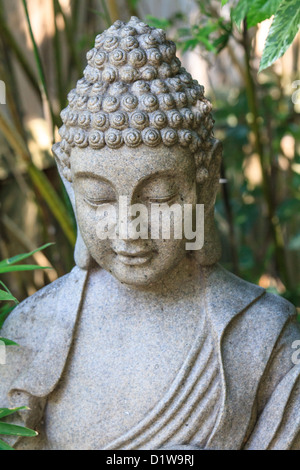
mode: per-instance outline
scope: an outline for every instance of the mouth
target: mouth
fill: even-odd
[[[114,253],[118,256],[119,262],[120,260],[123,264],[131,266],[135,266],[142,265],[148,262],[152,257],[152,252],[150,251],[145,252],[145,251],[128,252],[126,251],[120,251]]]

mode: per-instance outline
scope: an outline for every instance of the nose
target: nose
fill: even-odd
[[[116,235],[118,239],[135,241],[148,239],[149,234],[149,219],[148,208],[144,205],[140,203],[136,203],[134,197],[124,196],[119,197],[118,213],[117,220]]]
[[[125,240],[121,239],[117,239],[112,241],[112,247],[113,251],[117,254],[128,256],[142,256],[150,252],[151,248],[149,240],[144,240],[140,239],[136,240],[132,239]]]

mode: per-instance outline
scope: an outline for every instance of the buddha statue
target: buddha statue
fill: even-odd
[[[69,105],[62,113],[61,141],[52,147],[59,171],[73,205],[78,227],[74,269],[68,274],[44,288],[20,304],[7,319],[1,334],[19,343],[19,347],[8,347],[6,365],[0,365],[0,407],[29,406],[15,419],[40,432],[37,438],[18,438],[12,442],[16,449],[61,449],[122,450],[157,449],[300,449],[300,366],[293,361],[294,346],[300,335],[296,322],[295,308],[287,301],[240,279],[219,266],[220,248],[214,224],[214,204],[219,185],[219,173],[222,151],[221,145],[214,137],[210,103],[204,96],[204,90],[180,64],[174,43],[168,41],[163,30],[149,27],[134,16],[127,24],[117,20],[108,30],[96,37],[95,47],[87,54],[88,64],[76,88],[68,95]],[[99,223],[109,205],[117,210],[120,198],[125,198],[129,205],[140,204],[149,209],[154,205],[204,206],[204,242],[201,249],[188,249],[187,237],[120,236],[120,225],[114,224],[114,237],[99,236]]]

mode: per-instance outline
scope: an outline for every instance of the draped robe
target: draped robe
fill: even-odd
[[[300,366],[292,363],[293,342],[300,339],[300,332],[295,320],[295,309],[290,303],[240,279],[216,265],[212,268],[204,268],[207,281],[206,292],[206,325],[215,345],[213,349],[207,350],[206,367],[204,363],[205,347],[201,338],[197,338],[191,346],[190,351],[167,393],[143,419],[112,442],[108,443],[106,448],[117,450],[173,448],[192,445],[196,448],[219,449],[300,449]],[[75,266],[72,272],[38,292],[15,309],[3,327],[2,335],[18,342],[22,346],[16,349],[8,347],[7,366],[0,366],[0,407],[28,405],[30,409],[21,415],[26,426],[38,428],[43,419],[47,399],[56,387],[62,375],[70,350],[88,273]],[[39,438],[15,440],[16,449],[44,449],[43,432]],[[200,441],[199,431],[209,417],[205,416],[205,409],[214,414],[204,446]],[[216,406],[206,405],[203,401],[214,380],[216,389],[214,393]],[[211,374],[210,380],[202,380],[204,373]],[[71,290],[71,298],[64,293]],[[183,426],[188,419],[189,426]]]

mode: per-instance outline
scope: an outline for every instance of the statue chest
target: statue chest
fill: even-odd
[[[200,307],[197,312],[190,304],[194,299],[187,299],[183,302],[170,299],[132,298],[112,295],[109,299],[106,295],[96,305],[88,295],[83,305],[70,354],[62,377],[58,386],[49,398],[45,416],[45,425],[50,448],[62,449],[101,449],[141,421],[166,394],[189,352],[199,327]]]

